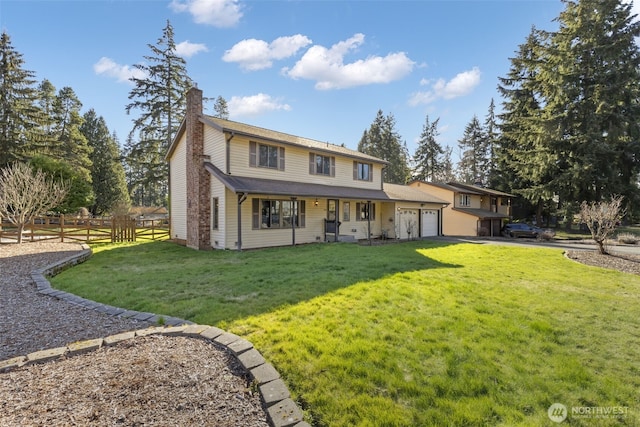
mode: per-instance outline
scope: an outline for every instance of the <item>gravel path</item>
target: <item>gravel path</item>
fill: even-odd
[[[0,374],[0,426],[75,426],[136,425],[161,426],[176,425],[268,427],[267,417],[258,393],[250,384],[250,377],[235,357],[215,346],[212,342],[194,338],[150,335],[146,337],[139,337],[83,354],[60,358],[46,363],[23,366]],[[0,245],[0,361],[36,351],[58,347],[77,341],[104,337],[127,331],[147,328],[149,323],[107,315],[37,293],[29,273],[66,258],[81,250],[80,244],[34,243]]]
[[[10,244],[0,245],[0,360],[48,348],[63,346],[70,342],[107,336],[126,331],[145,328],[150,324],[135,320],[109,316],[98,312],[73,305],[51,297],[39,294],[31,281],[30,272],[66,258],[83,249],[79,244],[36,242],[38,243]]]

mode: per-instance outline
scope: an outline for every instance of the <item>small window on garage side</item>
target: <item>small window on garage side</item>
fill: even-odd
[[[212,198],[211,216],[212,224],[211,223],[212,230],[218,230],[219,226],[219,198],[216,197]]]

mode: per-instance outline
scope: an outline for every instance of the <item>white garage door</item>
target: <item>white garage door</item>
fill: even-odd
[[[422,210],[422,230],[421,236],[438,236],[438,210]]]

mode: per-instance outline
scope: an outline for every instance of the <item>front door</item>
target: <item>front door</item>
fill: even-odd
[[[331,230],[334,234],[334,241],[337,242],[339,238],[339,223],[337,214],[339,205],[339,201],[336,199],[327,199],[327,216],[326,220],[327,226],[327,231]]]

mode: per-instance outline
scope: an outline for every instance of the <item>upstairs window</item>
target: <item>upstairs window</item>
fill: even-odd
[[[471,196],[467,194],[460,194],[460,196],[459,203],[460,201],[460,206],[465,207],[470,207],[471,205]]]
[[[310,153],[309,164],[309,173],[313,175],[322,175],[334,177],[335,175],[335,157],[318,154],[314,153]]]
[[[365,163],[354,161],[353,166],[353,179],[361,181],[373,181],[373,168],[371,163]]]
[[[284,170],[284,148],[276,146],[259,143],[252,141],[250,143],[249,162],[251,167],[260,167],[280,170]]]

